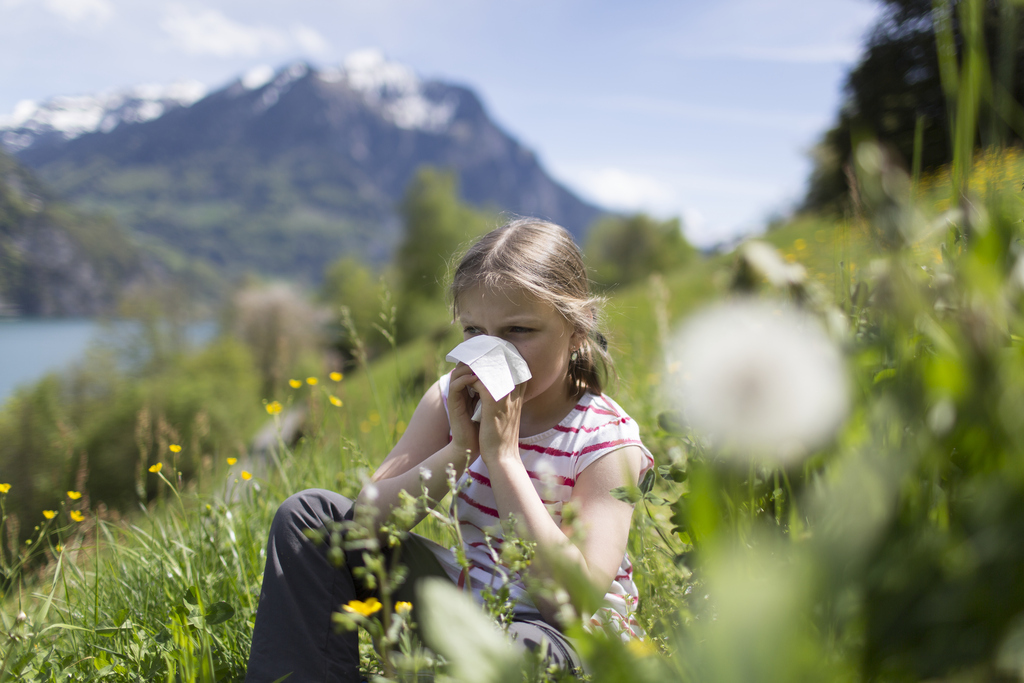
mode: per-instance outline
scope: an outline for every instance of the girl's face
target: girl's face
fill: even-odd
[[[463,326],[464,340],[479,335],[487,335],[501,338],[513,344],[528,364],[532,377],[527,383],[524,402],[534,401],[537,408],[561,409],[568,396],[567,376],[571,352],[578,346],[578,338],[569,322],[551,305],[518,288],[498,290],[476,286],[463,293],[458,299],[459,319]]]

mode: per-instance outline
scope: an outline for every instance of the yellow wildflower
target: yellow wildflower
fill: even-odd
[[[308,384],[312,386],[317,384],[319,380],[315,377],[307,377],[306,381],[307,383]]]
[[[330,379],[335,382],[340,382],[343,378],[343,373],[335,371],[330,373],[329,376]]]
[[[655,654],[656,653],[656,649],[653,644],[648,641],[634,639],[630,639],[626,644],[626,648],[635,656],[643,657]]]
[[[58,543],[55,548],[56,552],[58,552],[59,553],[63,551],[63,545],[59,543]]]
[[[293,389],[297,389],[299,388],[303,385],[302,384],[301,380],[295,379],[291,379],[289,380],[289,384]]]
[[[242,470],[241,475],[242,479],[247,481],[251,479],[253,475],[250,472]]]
[[[330,395],[329,400],[331,404],[337,407],[342,407],[343,403],[341,399],[334,395]]]
[[[67,496],[72,500],[77,500],[82,497],[82,493],[77,491],[67,491]]]
[[[179,453],[182,449],[180,445],[176,444],[170,444],[169,446],[169,450],[173,453]]]
[[[76,522],[80,522],[84,521],[84,516],[82,512],[76,510],[70,512],[70,516],[72,520]]]
[[[11,486],[9,483],[3,483],[1,484],[0,485],[0,494],[5,494],[10,490]]]
[[[272,401],[265,406],[267,413],[273,415],[280,413],[282,409],[282,404],[277,401]]]
[[[791,253],[786,253],[785,255],[785,259],[788,263],[792,263],[796,262],[797,259],[795,254]]]
[[[57,512],[53,510],[43,510],[43,515],[47,520],[51,520],[55,518],[57,514]]]
[[[370,423],[375,425],[381,422],[381,418],[379,412],[375,411],[371,411],[368,416]]]
[[[408,425],[403,421],[399,420],[396,424],[396,432],[400,435],[404,433]]]
[[[228,457],[226,460],[228,465],[231,466],[235,465],[237,462],[237,458],[232,457]]]
[[[356,613],[368,617],[381,609],[382,605],[378,599],[371,597],[365,601],[353,600],[343,606],[344,610],[351,613]]]
[[[362,433],[367,434],[372,431],[372,426],[369,422],[364,420],[360,423],[359,428]]]
[[[157,473],[161,471],[162,467],[162,462],[159,462],[154,465],[148,468],[150,473]]]
[[[407,601],[398,601],[395,605],[395,609],[396,613],[403,615],[409,613],[412,609],[412,603]]]
[[[798,251],[802,251],[806,249],[807,245],[806,240],[802,238],[797,238],[793,244],[794,248]]]

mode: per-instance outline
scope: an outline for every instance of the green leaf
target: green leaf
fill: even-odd
[[[686,425],[682,415],[679,411],[666,411],[659,414],[657,419],[660,428],[666,432],[673,434],[683,434],[686,428]]]
[[[640,489],[636,486],[628,485],[630,486],[625,486],[613,488],[610,492],[613,497],[624,502],[635,504],[641,500],[642,496]]]
[[[183,596],[183,601],[189,604],[196,605],[199,603],[199,594],[198,589],[194,586],[189,586],[186,590]]]
[[[222,623],[234,616],[235,612],[234,608],[226,602],[220,601],[211,606],[208,612],[204,615],[206,620],[206,625],[214,625]]]
[[[656,477],[656,474],[653,468],[647,470],[644,477],[639,486],[640,490],[643,494],[649,493],[652,489],[654,485]]]

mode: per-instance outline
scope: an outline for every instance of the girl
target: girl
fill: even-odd
[[[374,505],[382,522],[405,490],[418,497],[424,484],[432,501],[447,493],[446,468],[455,466],[461,486],[453,508],[459,521],[470,569],[462,572],[450,551],[410,533],[400,555],[409,568],[408,589],[424,576],[442,576],[477,593],[508,579],[516,617],[510,629],[518,646],[533,648],[546,639],[551,663],[577,668],[579,659],[559,627],[553,605],[532,598],[520,576],[509,577],[484,541],[484,529],[492,536],[491,546],[501,549],[500,521],[514,518],[519,536],[536,542],[537,552],[528,572],[536,578],[550,578],[553,563],[572,561],[595,586],[607,591],[607,607],[592,618],[634,638],[639,631],[633,618],[637,594],[626,549],[633,507],[611,496],[611,488],[637,482],[654,461],[640,440],[637,425],[601,390],[610,362],[596,327],[598,299],[592,296],[581,254],[569,234],[557,225],[532,219],[518,219],[485,235],[464,255],[455,272],[451,290],[454,314],[467,338],[486,334],[511,342],[528,364],[533,377],[500,400],[494,400],[469,367],[460,363],[424,394],[403,435],[354,503]],[[374,594],[354,579],[350,568],[363,564],[357,553],[347,553],[345,566],[337,570],[304,533],[353,516],[353,502],[337,494],[317,488],[292,495],[280,508],[271,527],[263,586],[255,624],[247,682],[268,683],[292,671],[294,681],[359,681],[356,633],[334,633],[330,614],[347,602]],[[575,525],[561,524],[565,505],[574,508]],[[479,423],[470,420],[478,401],[483,405]]]

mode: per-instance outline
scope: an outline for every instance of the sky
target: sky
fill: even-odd
[[[704,247],[762,231],[769,219],[786,214],[801,198],[811,166],[809,152],[832,123],[842,100],[844,78],[859,56],[866,36],[880,14],[879,3],[865,0],[633,0],[297,0],[0,0],[0,118],[11,114],[19,101],[98,92],[141,84],[193,80],[216,88],[261,65],[276,67],[300,59],[318,66],[338,65],[352,52],[374,47],[422,76],[472,86],[501,127],[534,151],[549,174],[585,199],[612,210],[646,212],[661,218],[680,217],[689,240]]]

